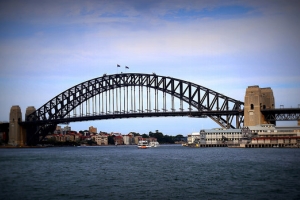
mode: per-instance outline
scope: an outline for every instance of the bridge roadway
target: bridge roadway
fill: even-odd
[[[293,121],[300,120],[300,108],[276,108],[274,109],[262,109],[261,111],[264,116],[265,116],[268,121]]]
[[[40,125],[45,124],[62,124],[64,123],[75,122],[93,120],[104,120],[120,118],[124,118],[157,117],[165,117],[180,116],[184,117],[185,116],[190,117],[201,118],[205,118],[209,116],[224,116],[239,115],[243,116],[244,111],[242,110],[236,111],[238,110],[231,110],[227,111],[182,111],[160,112],[141,112],[137,111],[133,112],[122,112],[116,111],[116,112],[112,114],[106,113],[98,115],[96,114],[87,115],[83,116],[79,116],[67,117],[59,119],[46,120],[32,121],[23,121],[18,124],[20,124],[24,126],[32,124]]]
[[[148,111],[143,112],[139,111],[127,112],[128,111],[122,112],[116,111],[112,114],[108,113],[99,114],[101,115],[96,114],[77,116],[54,119],[50,120],[30,121],[23,121],[18,124],[22,125],[37,124],[39,125],[52,123],[59,124],[92,120],[98,120],[119,119],[123,118],[158,117],[171,117],[180,116],[184,117],[185,116],[190,117],[201,118],[205,118],[209,116],[226,116],[237,115],[244,116],[244,110],[228,110],[226,111],[185,111],[157,112],[146,112]],[[267,120],[272,121],[291,121],[300,120],[300,108],[279,108],[275,109],[265,109],[261,110]]]

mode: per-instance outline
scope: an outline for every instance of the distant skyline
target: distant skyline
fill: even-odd
[[[114,74],[123,70],[129,73],[151,73],[183,79],[203,86],[243,102],[246,88],[251,85],[272,88],[275,96],[275,106],[296,107],[300,106],[300,29],[300,2],[296,0],[278,1],[251,1],[161,0],[146,1],[140,0],[60,1],[38,1],[34,0],[20,1],[0,1],[0,86],[1,90],[0,101],[0,121],[8,121],[11,106],[20,105],[24,120],[25,110],[29,105],[38,108],[57,95],[78,83],[107,74]],[[209,119],[194,119],[186,117],[121,119],[72,123],[68,126],[77,131],[93,126],[99,131],[127,133],[131,131],[142,134],[159,130],[165,135],[186,135],[204,128],[208,129],[218,127],[216,123]],[[277,125],[296,125],[296,122],[280,123]],[[117,64],[122,65],[118,70]]]

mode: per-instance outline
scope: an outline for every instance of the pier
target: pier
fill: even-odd
[[[201,148],[212,147],[226,147],[229,145],[225,144],[198,144],[192,143],[194,144],[187,144],[184,146],[191,147]]]
[[[300,144],[250,144],[252,143],[246,144],[198,144],[192,143],[194,144],[186,144],[182,146],[197,148],[202,148],[217,147],[221,147],[238,148],[300,148]]]
[[[228,147],[233,148],[300,148],[300,145],[298,144],[230,144],[232,145],[228,145]]]

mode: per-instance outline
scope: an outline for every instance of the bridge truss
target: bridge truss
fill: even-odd
[[[280,108],[276,109],[264,109],[260,111],[264,114],[264,115],[266,119],[267,120],[271,122],[282,121],[293,121],[300,120],[300,108]]]
[[[243,121],[243,102],[234,99],[197,84],[187,81],[170,77],[153,74],[125,73],[120,74],[106,75],[83,82],[70,88],[56,96],[34,112],[28,115],[24,124],[31,125],[39,125],[39,131],[46,129],[52,128],[58,124],[63,123],[80,121],[120,118],[143,117],[178,116],[201,117],[209,117],[223,128],[241,128]]]

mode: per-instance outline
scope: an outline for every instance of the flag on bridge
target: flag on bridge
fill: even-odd
[[[129,67],[127,66],[124,67],[127,69],[129,69]]]
[[[117,63],[117,67],[120,67],[119,63],[118,65]]]

